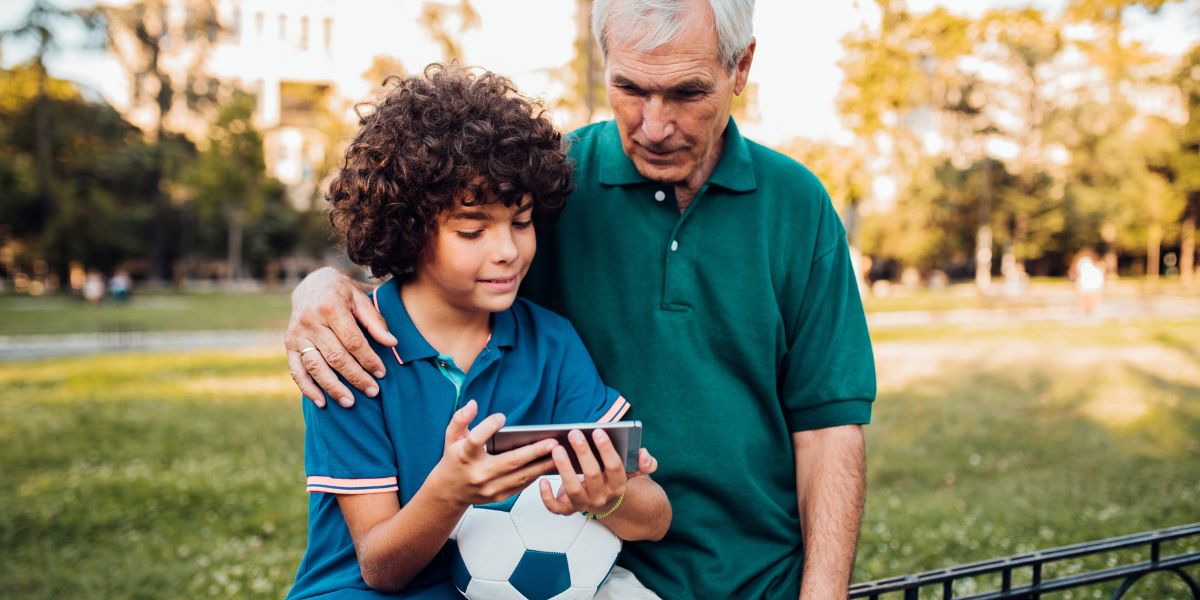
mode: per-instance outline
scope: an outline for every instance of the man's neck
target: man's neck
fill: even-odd
[[[468,371],[490,335],[491,323],[489,312],[463,310],[446,301],[433,286],[421,280],[418,274],[418,279],[402,285],[400,291],[402,301],[415,327],[430,345],[441,354],[453,357],[456,365],[464,372]]]
[[[685,212],[687,208],[714,171],[723,151],[724,135],[718,137],[715,146],[698,169],[691,173],[686,180],[675,185],[675,196],[678,208],[681,214]]]

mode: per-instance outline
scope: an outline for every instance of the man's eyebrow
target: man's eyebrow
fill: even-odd
[[[681,95],[703,93],[709,92],[712,88],[711,84],[700,79],[691,79],[671,87],[670,90],[671,94]]]
[[[637,84],[631,80],[623,76],[618,74],[619,75],[613,75],[613,85],[620,87],[623,87],[635,89],[641,89],[641,87]]]

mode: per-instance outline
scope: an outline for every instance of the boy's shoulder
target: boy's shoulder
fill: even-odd
[[[573,327],[567,318],[544,307],[522,296],[518,296],[509,310],[519,325],[523,323],[546,330],[547,333],[573,331]]]

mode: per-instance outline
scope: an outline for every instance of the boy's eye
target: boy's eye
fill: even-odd
[[[532,220],[526,219],[528,220],[513,221],[513,227],[519,229],[526,229],[532,225]]]
[[[480,237],[482,233],[482,230],[476,230],[474,231],[458,231],[456,232],[459,237],[465,239],[476,239]]]

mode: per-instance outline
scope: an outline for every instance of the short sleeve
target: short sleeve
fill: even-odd
[[[382,396],[374,398],[368,397],[347,384],[354,394],[355,404],[350,408],[344,408],[331,398],[327,397],[326,408],[319,408],[306,399],[302,400],[305,427],[305,463],[308,491],[314,493],[349,494],[366,494],[398,491],[398,472],[393,444],[387,432],[383,411]]]
[[[793,306],[793,314],[784,316],[793,320],[780,383],[780,396],[789,430],[794,432],[844,425],[869,423],[876,387],[874,360],[864,312],[844,230],[826,195],[815,252],[802,286],[788,291],[802,300]]]
[[[562,360],[559,368],[553,417],[553,423],[566,423],[615,422],[620,420],[630,408],[629,402],[617,392],[604,384],[586,348],[574,328],[564,318],[563,347]]]

